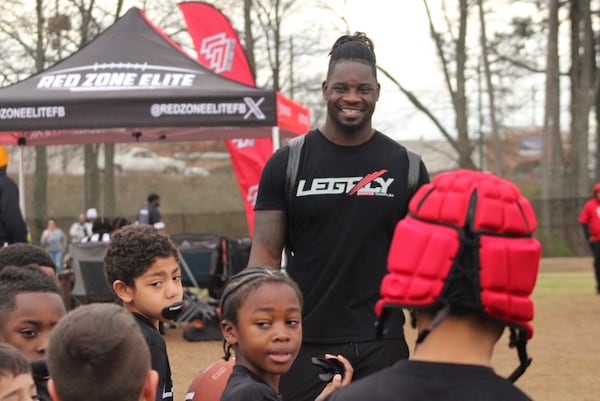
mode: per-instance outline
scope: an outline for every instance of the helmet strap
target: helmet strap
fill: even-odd
[[[447,304],[437,312],[429,327],[421,332],[418,336],[416,343],[418,344],[422,343],[432,330],[438,326],[449,314],[451,309],[449,304]]]
[[[519,365],[512,373],[507,379],[511,382],[515,382],[525,371],[529,366],[533,360],[527,354],[526,346],[527,344],[527,334],[525,330],[520,329],[516,329],[512,327],[510,329],[510,338],[509,347],[516,347],[520,363]]]

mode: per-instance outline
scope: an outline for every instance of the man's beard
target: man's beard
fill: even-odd
[[[339,119],[334,119],[333,122],[337,129],[347,137],[351,137],[355,136],[364,129],[367,125],[369,121],[368,119],[363,119],[360,123],[356,124],[350,124],[352,125],[342,123]]]

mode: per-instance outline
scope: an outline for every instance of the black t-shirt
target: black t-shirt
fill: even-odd
[[[288,222],[288,235],[292,241],[294,255],[289,262],[287,271],[300,287],[304,296],[303,336],[306,343],[333,343],[351,341],[366,341],[375,339],[375,304],[378,299],[381,282],[387,270],[387,256],[396,223],[406,215],[409,199],[407,184],[408,160],[406,149],[382,133],[376,132],[371,139],[362,145],[350,147],[338,146],[327,139],[316,129],[306,136]],[[285,190],[285,172],[290,148],[284,147],[274,154],[265,167],[261,179],[255,210],[288,210]],[[399,338],[403,336],[404,315],[399,310],[388,324],[388,338]],[[429,181],[425,166],[422,162],[420,168],[419,186]]]
[[[52,401],[51,397],[48,390],[48,386],[49,374],[46,360],[39,360],[31,363],[32,369],[32,374],[36,388],[38,396],[39,401]]]
[[[156,401],[173,401],[174,395],[174,389],[171,369],[168,357],[166,345],[164,339],[160,333],[147,318],[142,315],[137,313],[132,313],[136,320],[149,347],[151,358],[152,369],[158,372],[159,379],[156,396]]]
[[[281,397],[277,394],[275,390],[260,377],[256,375],[243,366],[235,365],[220,401],[282,401]]]
[[[443,363],[439,363],[403,360],[390,367],[355,382],[350,385],[335,392],[326,401],[362,401],[366,400],[377,401],[444,401],[449,400],[472,401],[531,401],[529,397],[507,380],[499,376],[490,368],[481,366]]]

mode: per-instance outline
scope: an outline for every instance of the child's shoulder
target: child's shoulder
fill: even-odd
[[[243,366],[236,365],[228,382],[220,401],[236,401],[242,399],[246,401],[281,401],[281,398],[277,392],[263,380]]]

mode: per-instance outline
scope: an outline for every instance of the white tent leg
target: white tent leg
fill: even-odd
[[[280,133],[279,128],[278,126],[274,126],[273,128],[272,126],[272,133],[273,151],[275,152],[280,146]]]
[[[24,179],[23,146],[19,146],[19,163],[18,167],[19,173],[18,183],[19,189],[19,204],[23,218],[26,218],[25,201],[25,184]]]

